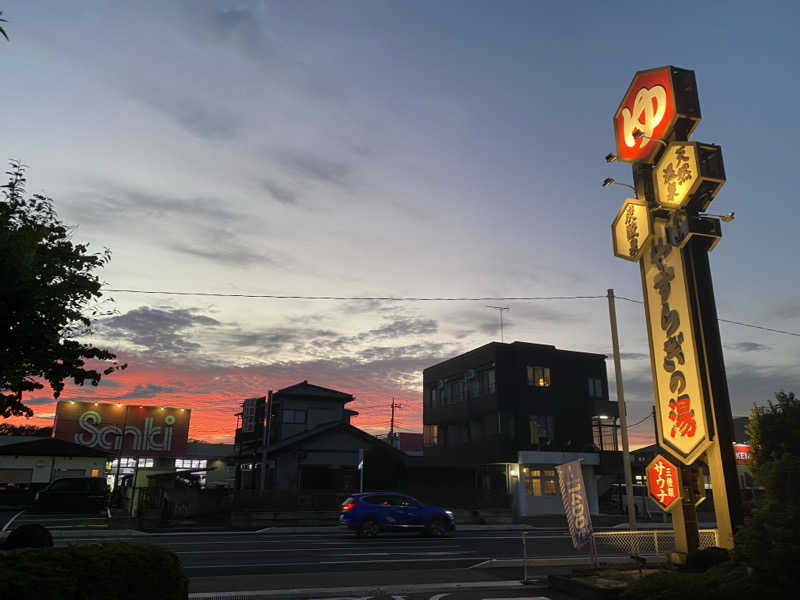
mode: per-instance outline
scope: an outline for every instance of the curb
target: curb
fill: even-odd
[[[588,557],[563,557],[527,559],[526,563],[528,567],[585,566],[592,566],[592,558]],[[469,569],[484,569],[516,567],[523,568],[523,559],[491,559],[472,566]],[[625,566],[638,567],[639,565],[628,557],[621,556],[619,557],[608,556],[606,557],[598,557],[598,566]],[[651,555],[647,557],[648,564],[661,564],[666,562],[666,556]]]

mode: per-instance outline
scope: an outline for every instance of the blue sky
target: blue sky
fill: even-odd
[[[613,148],[612,116],[636,71],[670,64],[696,71],[703,117],[693,139],[722,145],[728,179],[711,212],[737,211],[711,259],[720,316],[800,333],[796,244],[795,157],[799,17],[793,3],[710,2],[657,4],[580,2],[144,2],[128,3],[11,1],[2,6],[11,42],[0,44],[4,86],[0,151],[30,165],[28,190],[52,195],[63,219],[78,226],[75,237],[114,252],[103,278],[114,288],[268,294],[372,296],[523,296],[602,295],[611,286],[622,296],[642,298],[638,268],[611,255],[610,224],[626,195],[623,188],[601,189],[605,176],[630,183],[630,167],[602,161]],[[385,425],[392,395],[404,399],[403,427],[421,429],[421,368],[498,338],[497,315],[482,302],[424,303],[274,301],[114,294],[119,315],[97,326],[96,340],[117,349],[131,363],[130,390],[99,389],[109,397],[142,389],[194,407],[193,419],[213,413],[198,435],[229,436],[237,400],[304,379],[357,394],[362,426],[376,431]],[[735,415],[767,400],[777,389],[799,389],[798,338],[723,324],[722,332]],[[505,338],[593,352],[611,352],[605,300],[507,302]],[[642,306],[620,301],[620,334],[632,422],[646,416],[653,396]]]

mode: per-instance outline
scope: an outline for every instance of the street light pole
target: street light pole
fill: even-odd
[[[614,290],[608,289],[608,299],[616,382],[617,395],[622,437],[624,472],[630,530],[637,530],[631,470],[627,424],[627,418],[621,369],[621,360],[620,356]]]

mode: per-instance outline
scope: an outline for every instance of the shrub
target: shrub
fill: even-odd
[[[782,592],[776,587],[761,583],[748,573],[744,566],[729,561],[714,567],[703,573],[683,573],[675,571],[664,571],[643,578],[631,584],[622,596],[626,600],[726,600],[757,595],[760,600],[770,600],[784,598]]]
[[[730,559],[730,554],[727,549],[716,547],[709,547],[689,555],[687,560],[686,571],[693,572],[705,572],[711,567],[725,563]]]
[[[0,597],[4,600],[140,600],[147,598],[170,600],[185,600],[188,596],[188,580],[176,555],[167,548],[146,544],[106,543],[101,545],[71,546],[60,548],[29,549],[10,552],[0,558]]]
[[[765,507],[755,510],[736,534],[735,558],[740,562],[753,568],[759,581],[770,582],[784,589],[792,589],[797,590],[800,585],[800,570],[797,565],[800,560],[800,509],[794,505],[783,506],[771,503]]]
[[[9,535],[1,547],[5,549],[33,548],[53,547],[53,541],[51,533],[44,527],[38,524],[25,524],[14,529]]]

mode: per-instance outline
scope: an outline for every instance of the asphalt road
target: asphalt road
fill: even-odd
[[[516,531],[455,532],[443,538],[430,538],[417,535],[385,533],[376,538],[362,539],[338,528],[328,533],[251,533],[227,532],[221,533],[161,534],[121,538],[125,540],[160,544],[172,549],[180,558],[189,577],[308,572],[339,572],[353,570],[468,568],[492,559],[522,558],[521,533]],[[574,551],[567,531],[560,529],[530,530],[527,535],[528,556],[546,558],[586,556],[585,552]],[[72,543],[97,543],[97,537],[57,537],[56,545]]]
[[[114,539],[163,545],[177,553],[190,579],[190,590],[196,593],[215,593],[249,590],[285,590],[288,597],[309,597],[310,591],[300,594],[297,590],[324,589],[340,598],[360,598],[391,599],[393,595],[375,595],[374,590],[388,586],[401,586],[395,596],[413,600],[444,594],[439,600],[470,600],[474,598],[538,597],[543,589],[545,573],[553,570],[531,571],[531,582],[538,585],[521,587],[522,567],[499,569],[474,568],[492,559],[520,559],[522,555],[521,531],[457,531],[444,538],[429,538],[414,534],[383,533],[378,538],[362,539],[345,530],[332,527],[330,532],[312,533],[256,532],[171,533],[116,538],[102,537],[76,531],[56,538],[56,546],[97,543]],[[555,559],[561,557],[579,557],[587,554],[573,550],[567,531],[563,529],[540,529],[527,532],[528,557]],[[488,581],[500,584],[503,597],[484,587],[477,589],[451,589],[448,585],[480,584]],[[340,588],[358,588],[357,594],[337,593]],[[419,589],[407,586],[445,585],[445,587]],[[502,586],[514,584],[517,590]]]

